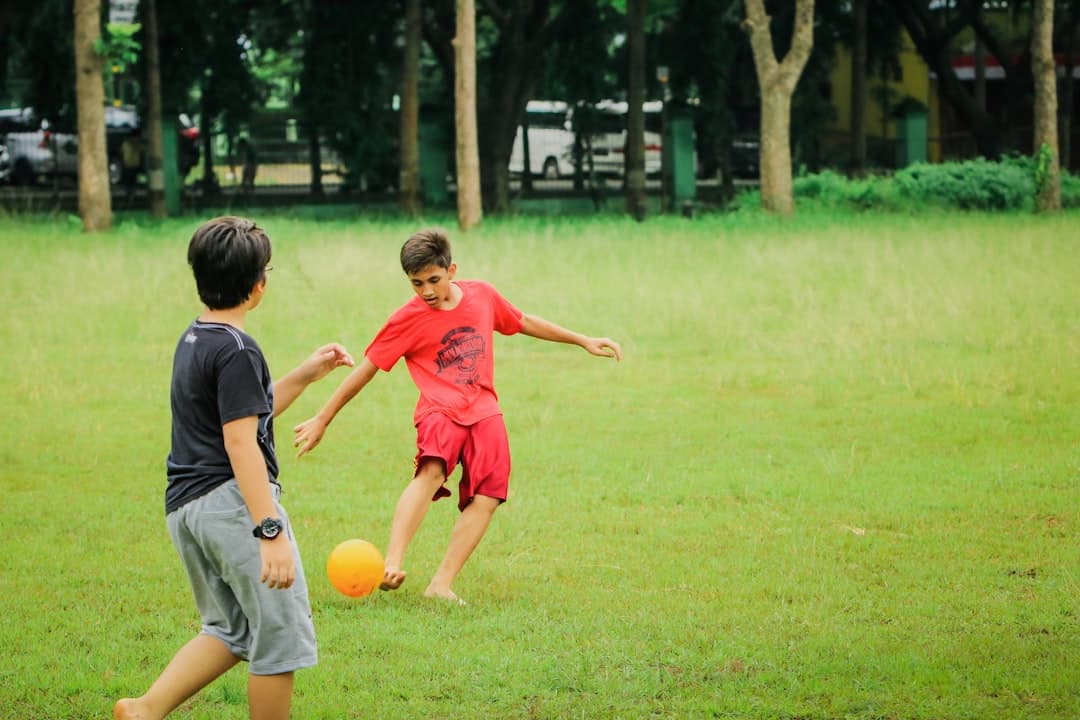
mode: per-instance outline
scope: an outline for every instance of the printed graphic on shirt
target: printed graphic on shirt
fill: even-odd
[[[454,380],[455,384],[474,384],[479,380],[477,366],[479,359],[483,357],[486,349],[484,337],[473,327],[463,326],[449,331],[441,340],[441,348],[436,355],[437,374],[442,374],[443,370],[455,369],[457,374]]]

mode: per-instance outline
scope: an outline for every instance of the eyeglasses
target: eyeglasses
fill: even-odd
[[[268,273],[272,271],[274,269],[272,265],[266,265],[264,268],[264,273]]]

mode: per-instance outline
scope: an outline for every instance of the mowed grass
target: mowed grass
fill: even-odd
[[[356,601],[338,595],[325,580],[325,557],[339,541],[358,536],[385,545],[394,504],[411,471],[415,393],[403,364],[381,376],[342,412],[315,453],[297,461],[291,452],[291,427],[321,406],[344,372],[313,387],[276,424],[286,503],[297,529],[310,585],[321,653],[318,667],[297,674],[296,718],[1077,718],[1080,700],[1080,217],[949,215],[830,218],[805,212],[786,224],[761,217],[655,218],[643,224],[609,218],[489,220],[465,237],[453,230],[460,278],[485,277],[521,308],[581,331],[619,339],[626,355],[621,365],[527,337],[497,338],[497,380],[515,455],[511,495],[455,586],[470,605],[452,608],[421,598],[457,513],[451,502],[434,505],[411,548],[404,589]],[[130,219],[106,235],[86,236],[69,222],[5,218],[0,224],[1,376],[5,382],[0,445],[0,718],[107,718],[114,698],[141,693],[198,626],[190,592],[163,525],[164,462],[169,440],[168,384],[173,344],[200,308],[185,260],[186,242],[202,217],[155,224]],[[324,341],[339,340],[359,356],[380,324],[411,292],[396,261],[400,243],[422,223],[367,218],[295,219],[283,213],[261,217],[276,243],[268,296],[247,324],[280,376]],[[186,704],[177,718],[246,718],[246,678],[242,665]]]

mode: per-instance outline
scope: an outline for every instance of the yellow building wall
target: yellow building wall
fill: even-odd
[[[928,108],[928,157],[933,163],[941,160],[939,104],[935,87],[928,68],[905,33],[903,37],[903,48],[899,57],[900,79],[882,77],[878,72],[867,76],[867,99],[865,109],[865,123],[868,137],[896,139],[896,119],[883,113],[881,97],[888,97],[890,108],[906,98],[917,100]],[[837,113],[832,130],[835,135],[850,133],[851,125],[852,91],[851,52],[846,46],[838,45],[833,70],[831,75],[832,101]]]

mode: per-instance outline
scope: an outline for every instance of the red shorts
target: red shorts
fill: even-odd
[[[415,463],[417,470],[426,457],[444,461],[446,479],[450,476],[458,463],[462,464],[458,508],[463,510],[476,494],[506,501],[511,465],[508,437],[502,415],[486,418],[470,426],[459,425],[440,413],[432,413],[423,418],[417,427],[417,452]],[[443,484],[433,497],[433,501],[450,496],[451,492]]]

